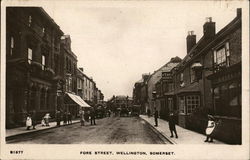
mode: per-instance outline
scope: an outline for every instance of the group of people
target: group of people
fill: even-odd
[[[213,133],[215,128],[218,123],[216,123],[215,119],[212,115],[208,115],[208,122],[207,127],[205,132],[206,134],[206,140],[203,142],[213,142]],[[169,128],[171,135],[170,137],[173,138],[175,133],[175,137],[178,138],[178,137],[175,125],[176,125],[176,114],[173,113],[175,112],[170,112],[169,117],[168,124],[169,122]],[[155,108],[154,116],[155,122],[155,127],[159,126],[158,125],[158,122],[159,114],[158,110]],[[151,113],[149,109],[148,108],[147,113],[148,117],[150,117]]]
[[[57,110],[55,116],[58,128],[61,124],[62,119],[63,120],[63,124],[65,125],[70,124],[72,124],[72,116],[71,112],[64,111],[63,113],[59,110]]]
[[[36,129],[36,125],[39,123],[36,119],[36,112],[34,111],[33,110],[32,114],[28,114],[26,118],[26,129],[28,130],[32,129],[30,128]],[[49,126],[49,119],[51,118],[49,113],[46,113],[43,117],[41,121],[41,125],[44,126]]]
[[[84,126],[85,125],[85,121],[88,122],[89,122],[89,118],[91,122],[91,125],[96,125],[95,118],[96,120],[96,113],[94,108],[92,108],[89,110],[87,110],[82,107],[79,112],[80,118],[80,122],[81,126]]]
[[[57,124],[57,126],[60,126],[61,121],[63,120],[63,124],[65,125],[70,124],[72,124],[72,114],[70,112],[66,112],[66,110],[62,115],[61,111],[57,110],[55,116]],[[34,112],[33,110],[32,114],[28,114],[26,118],[26,129],[28,130],[32,129],[30,128],[36,129],[36,125],[39,123],[39,119],[37,122],[36,117],[37,119],[36,114],[35,110]],[[49,122],[51,118],[50,113],[46,113],[42,118],[41,122],[40,120],[42,126],[44,127],[46,126],[50,126]]]

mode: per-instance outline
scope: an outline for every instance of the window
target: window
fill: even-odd
[[[226,43],[221,47],[218,49],[214,51],[214,63],[215,71],[217,71],[221,69],[219,68],[225,67],[230,65],[230,60],[229,62],[230,55],[229,48],[229,44],[228,42]]]
[[[180,82],[183,82],[184,78],[184,76],[182,72],[180,75]]]
[[[28,63],[31,64],[32,58],[32,49],[30,48],[28,48]]]
[[[32,17],[33,16],[29,15],[28,20],[28,26],[30,27],[32,23]]]
[[[195,80],[195,72],[190,66],[190,81],[192,84]]]
[[[14,45],[14,38],[15,37],[11,36],[10,41],[10,55],[12,56],[13,55]]]
[[[189,114],[193,112],[195,108],[199,107],[200,105],[200,97],[197,95],[193,95],[191,96],[186,96],[187,110],[187,114]]]
[[[42,70],[46,69],[45,68],[45,64],[46,60],[45,55],[42,55]]]
[[[182,97],[179,97],[179,109],[180,113],[185,113],[185,101],[184,96],[180,96]]]

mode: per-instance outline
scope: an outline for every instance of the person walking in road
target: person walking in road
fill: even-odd
[[[58,109],[56,112],[56,118],[57,126],[59,127],[60,126],[61,118],[61,113]]]
[[[31,118],[32,119],[32,123],[33,129],[36,129],[37,122],[36,117],[36,112],[37,111],[33,110]]]
[[[26,120],[26,126],[27,128],[25,129],[30,130],[30,128],[32,125],[32,120],[30,114],[28,114]]]
[[[90,113],[91,121],[91,125],[96,125],[95,120],[95,115],[96,117],[95,113],[95,109],[93,108],[92,108]]]
[[[82,126],[86,125],[83,123],[85,123],[84,114],[85,116],[84,111],[84,109],[82,107],[79,112],[80,118],[81,127]]]
[[[173,112],[170,112],[169,119],[169,127],[171,134],[170,138],[171,137],[172,139],[173,135],[173,131],[175,133],[175,137],[178,138],[178,137],[175,125],[176,123],[176,118]]]
[[[157,109],[155,108],[154,116],[155,122],[155,126],[157,127],[158,126],[158,122],[159,114]]]
[[[72,124],[72,115],[69,111],[67,114],[68,118],[68,124]]]
[[[147,111],[148,119],[150,117],[151,113],[150,109],[147,109]]]
[[[67,121],[68,117],[66,110],[63,115],[63,124],[66,125],[67,125],[67,123],[68,119]]]

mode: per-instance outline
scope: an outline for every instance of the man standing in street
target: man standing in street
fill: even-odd
[[[176,123],[176,121],[175,116],[173,112],[170,112],[169,119],[169,127],[171,134],[170,138],[171,137],[172,139],[173,135],[173,131],[175,134],[176,138],[178,138],[178,137],[175,125]]]
[[[59,110],[57,110],[56,113],[56,118],[57,126],[59,127],[60,126],[61,118],[61,114]]]
[[[158,111],[155,107],[154,117],[155,119],[155,125],[157,128],[158,124],[158,116],[159,118],[158,114],[159,116]]]
[[[95,109],[93,108],[92,107],[90,115],[91,119],[91,125],[94,125],[92,124],[96,125],[95,120]]]

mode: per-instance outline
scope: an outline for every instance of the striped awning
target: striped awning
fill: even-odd
[[[73,101],[79,105],[79,106],[88,108],[91,107],[91,106],[86,103],[80,96],[69,93],[66,93]]]

